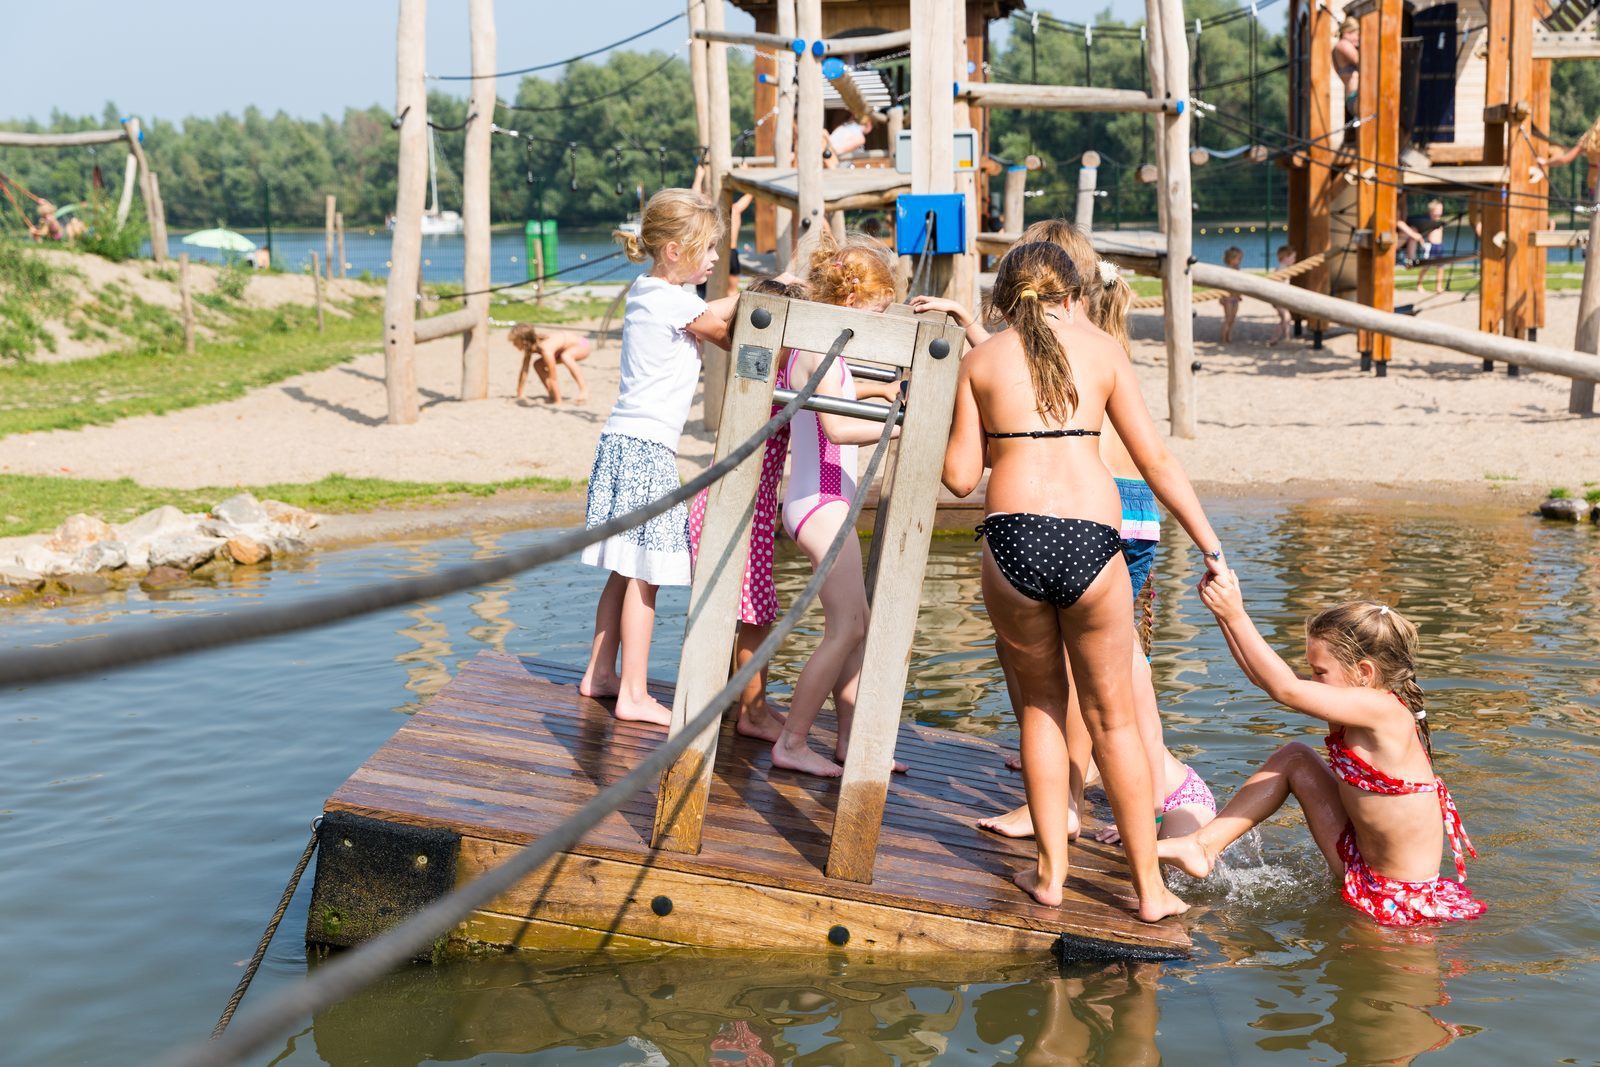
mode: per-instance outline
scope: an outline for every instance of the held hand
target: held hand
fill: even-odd
[[[1241,590],[1236,573],[1230,570],[1218,574],[1208,574],[1202,581],[1199,588],[1201,599],[1219,620],[1242,617],[1245,613]]]

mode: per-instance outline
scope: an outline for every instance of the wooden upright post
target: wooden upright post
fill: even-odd
[[[1546,249],[1537,246],[1531,234],[1550,228],[1549,198],[1552,186],[1547,167],[1540,166],[1537,181],[1530,179],[1530,191],[1537,194],[1537,210],[1530,212],[1529,246],[1532,257],[1530,285],[1533,301],[1532,326],[1535,330],[1544,328],[1547,324],[1546,290],[1548,253]],[[1533,65],[1533,102],[1532,129],[1546,131],[1550,129],[1552,80],[1552,60],[1536,60]],[[1539,0],[1535,9],[1536,16],[1542,19],[1550,14],[1551,0]]]
[[[1511,10],[1508,56],[1508,101],[1505,130],[1505,155],[1507,166],[1504,327],[1504,335],[1525,339],[1534,324],[1533,270],[1535,258],[1533,234],[1538,222],[1535,197],[1549,188],[1534,185],[1530,176],[1536,162],[1531,127],[1535,107],[1532,47],[1535,28],[1533,0],[1506,0]],[[1517,366],[1508,363],[1507,374],[1517,374]]]
[[[323,256],[323,263],[327,280],[331,281],[333,277],[335,248],[335,230],[337,210],[336,205],[336,195],[328,193],[325,197],[325,244]]]
[[[153,206],[154,226],[151,238],[153,253],[157,263],[164,263],[169,255],[168,237],[163,199],[161,194],[158,174],[152,171],[149,177]]]
[[[493,0],[469,0],[469,27],[473,84],[464,139],[463,174],[463,228],[464,244],[463,291],[474,294],[465,298],[465,308],[472,313],[473,323],[462,336],[462,372],[460,395],[463,400],[487,399],[489,378],[489,324],[490,294],[484,291],[491,285],[491,233],[490,229],[491,169],[491,143],[496,93],[495,66],[497,44]]]
[[[1506,113],[1509,101],[1512,0],[1486,0],[1488,25],[1487,34],[1486,85],[1484,127],[1484,163],[1488,165],[1506,164]],[[1503,324],[1506,269],[1507,221],[1503,195],[1485,194],[1481,203],[1479,328],[1481,332],[1500,333]],[[1483,360],[1483,370],[1493,369],[1493,360]]]
[[[343,213],[337,212],[335,218],[336,251],[338,258],[337,276],[342,279],[346,277],[348,266],[346,258],[345,241],[345,223]]]
[[[1306,87],[1304,136],[1308,142],[1306,149],[1307,163],[1292,183],[1297,201],[1303,204],[1304,229],[1296,251],[1301,259],[1331,252],[1331,212],[1336,152],[1330,140],[1333,132],[1331,91],[1332,51],[1334,25],[1330,8],[1319,0],[1302,0],[1305,21],[1303,70]],[[1329,264],[1325,262],[1294,279],[1294,284],[1315,293],[1330,293],[1331,273]],[[1326,326],[1325,320],[1309,319],[1307,325],[1318,339]]]
[[[795,129],[795,164],[797,171],[797,206],[794,233],[796,247],[818,227],[824,224],[823,167],[820,138],[824,129],[822,59],[813,53],[812,44],[822,38],[821,0],[796,0],[796,37],[807,45],[797,61],[798,84]]]
[[[319,253],[314,250],[311,253],[311,270],[314,292],[318,333],[324,332],[325,327],[323,293],[324,278]]]
[[[1078,181],[1075,220],[1076,225],[1086,231],[1092,231],[1097,183],[1097,172],[1100,161],[1100,155],[1092,150],[1082,153]]]
[[[138,157],[131,149],[126,161],[124,182],[120,193],[116,217],[117,225],[119,229],[126,223],[131,207],[134,186],[138,180],[139,170],[139,162]]]
[[[706,194],[718,208],[725,226],[730,222],[731,197],[725,196],[728,173],[731,168],[731,122],[728,78],[727,45],[719,42],[709,42],[706,60],[708,156]],[[701,345],[703,373],[703,415],[706,428],[718,430],[723,407],[722,399],[729,368],[729,354],[716,345]],[[729,277],[731,234],[726,233],[719,245],[719,255],[706,287],[708,299],[716,299],[726,295]],[[721,32],[725,27],[725,0],[704,0],[705,29]]]
[[[1600,204],[1595,204],[1595,210],[1591,213],[1583,277],[1573,350],[1600,356],[1600,267],[1596,264],[1600,256]],[[1586,416],[1594,413],[1594,383],[1572,379],[1569,396],[1569,412]]]
[[[147,222],[152,248],[152,256],[157,264],[163,263],[169,257],[163,222],[160,216],[159,206],[151,178],[151,171],[141,143],[141,127],[139,118],[124,119],[123,125],[127,135],[130,153],[136,161],[139,178],[141,196],[145,203]]]
[[[958,98],[953,102],[951,125],[951,148],[952,190],[964,196],[965,218],[965,247],[952,258],[950,283],[945,295],[965,307],[976,308],[980,301],[979,280],[980,259],[976,251],[976,237],[978,229],[978,175],[982,157],[972,159],[972,169],[955,172],[953,129],[977,128],[981,123],[974,120],[974,110],[964,99]],[[953,86],[968,82],[969,6],[965,0],[954,0],[951,4],[952,50],[948,79]]]
[[[1173,112],[1158,113],[1163,151],[1157,162],[1161,171],[1159,199],[1166,205],[1164,222],[1166,253],[1163,262],[1163,314],[1168,366],[1168,392],[1171,432],[1174,437],[1193,438],[1196,432],[1196,413],[1194,401],[1192,287],[1189,273],[1193,229],[1190,163],[1189,56],[1180,0],[1146,0],[1147,21],[1160,27],[1164,96],[1180,106]]]
[[[1014,234],[1020,233],[1025,227],[1025,193],[1027,173],[1026,166],[1014,165],[1007,168],[1003,190],[1002,211],[1002,228],[1004,232]]]
[[[185,251],[179,255],[180,300],[183,324],[185,353],[192,355],[195,351],[195,320],[192,299],[189,256]]]
[[[868,576],[871,613],[865,644],[866,669],[862,674],[828,858],[827,876],[864,883],[871,881],[904,697],[910,652],[934,520],[964,337],[961,327],[924,321],[918,324],[910,377],[914,397],[907,406],[892,477],[893,491],[881,502],[873,539],[893,550],[873,553],[876,569]]]
[[[697,144],[703,147],[709,146],[707,72],[707,51],[709,44],[695,35],[693,31],[706,28],[707,0],[686,0],[689,29],[689,53],[691,81],[695,112]]]
[[[399,153],[395,215],[384,314],[385,372],[388,422],[398,424],[416,423],[419,414],[415,368],[415,327],[418,287],[420,283],[421,219],[424,208],[427,160],[427,105],[425,83],[426,0],[399,0],[397,31],[397,86],[395,114],[399,123]]]
[[[953,31],[956,4],[951,0],[924,0],[911,6],[912,37],[915,62],[911,86],[912,192],[918,195],[956,192],[953,151],[955,111],[947,94],[953,86],[951,75],[955,68],[956,40]],[[932,295],[964,300],[956,290],[953,261],[947,256],[935,256],[929,266],[927,290]],[[924,220],[912,219],[906,223],[920,231]],[[902,273],[909,275],[908,259],[902,263]],[[965,298],[966,306],[972,306],[971,296]]]
[[[794,86],[795,58],[791,49],[779,49],[776,70],[777,79],[776,110],[772,124],[774,144],[773,154],[775,169],[782,170],[793,165],[795,158],[794,144],[796,95]],[[795,247],[794,214],[787,206],[779,205],[775,207],[775,234],[777,262],[780,269],[787,269],[792,260]],[[776,0],[777,33],[792,39],[796,34],[796,15],[795,0]]]
[[[727,682],[761,462],[753,456],[714,484],[710,490],[691,591],[681,660],[674,695],[670,735],[677,735]],[[786,298],[747,292],[741,295],[733,325],[732,351],[760,356],[741,360],[725,394],[714,456],[718,462],[769,419],[775,375],[790,304]],[[652,839],[653,847],[678,852],[698,853],[720,722],[705,729],[661,778]]]
[[[1399,116],[1402,0],[1379,0],[1377,21],[1379,37],[1375,133],[1376,174],[1371,185],[1372,205],[1373,294],[1367,306],[1390,312],[1394,305],[1397,200],[1402,173],[1399,169]],[[1371,334],[1370,348],[1377,375],[1384,376],[1392,353],[1392,338],[1386,334]]]

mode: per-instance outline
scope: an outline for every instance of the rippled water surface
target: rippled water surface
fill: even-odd
[[[1259,622],[1279,648],[1296,651],[1300,619],[1326,602],[1359,594],[1393,602],[1420,624],[1435,751],[1481,853],[1470,882],[1492,909],[1480,922],[1406,934],[1381,931],[1339,903],[1317,852],[1292,808],[1263,828],[1260,858],[1179,890],[1195,903],[1193,962],[1057,972],[1040,962],[968,960],[938,964],[773,956],[511,957],[410,969],[317,1016],[260,1062],[356,1064],[998,1063],[1600,1063],[1594,1028],[1600,930],[1596,828],[1600,823],[1600,535],[1520,517],[1450,515],[1438,510],[1231,503],[1212,510]],[[486,646],[581,663],[601,574],[570,562],[471,592],[325,629],[55,686],[5,692],[0,724],[0,939],[9,972],[0,987],[0,1063],[140,1063],[209,1031],[259,936],[324,799],[467,659]],[[1196,560],[1174,544],[1162,557],[1155,668],[1170,745],[1226,796],[1280,743],[1322,732],[1249,689],[1191,588]],[[294,598],[456,562],[547,536],[528,533],[327,552],[244,584],[10,612],[0,622],[8,646],[74,641],[159,619]],[[929,724],[1014,737],[978,594],[973,545],[963,538],[935,546],[912,665],[908,713]],[[303,885],[242,1010],[305,974]],[[653,673],[673,673],[684,595],[663,593]],[[785,686],[817,635],[814,626],[776,661],[776,682]],[[806,577],[790,555],[779,585],[787,599]]]

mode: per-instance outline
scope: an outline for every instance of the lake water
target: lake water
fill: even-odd
[[[1483,857],[1470,867],[1471,886],[1491,907],[1482,921],[1413,932],[1382,931],[1340,903],[1293,806],[1263,828],[1262,861],[1180,890],[1192,903],[1196,955],[1189,963],[1076,970],[1062,977],[1036,960],[966,961],[959,969],[908,962],[679,953],[634,958],[527,955],[409,968],[313,1018],[258,1063],[300,1064],[1035,1063],[1306,1063],[1593,1064],[1600,1061],[1591,1015],[1600,978],[1600,868],[1596,856],[1600,770],[1600,533],[1519,516],[1455,514],[1445,509],[1224,502],[1211,511],[1264,632],[1295,659],[1300,621],[1321,604],[1357,595],[1395,602],[1420,625],[1435,752]],[[135,1064],[209,1032],[255,944],[324,799],[469,657],[487,647],[581,663],[602,574],[569,561],[480,589],[328,628],[56,685],[7,691],[0,729],[0,933],[9,973],[0,987],[1,1062],[23,1064]],[[1170,744],[1225,798],[1281,742],[1323,732],[1249,689],[1192,589],[1198,560],[1174,541],[1162,558],[1154,667]],[[0,616],[6,646],[47,644],[429,570],[550,536],[529,532],[322,552],[234,585],[22,609]],[[977,593],[974,545],[965,538],[937,542],[924,592],[906,713],[925,723],[1011,738],[1015,733]],[[302,942],[309,877],[296,898],[241,1012],[307,973]],[[672,674],[684,593],[664,590],[652,669]],[[816,615],[774,666],[781,689],[817,638]],[[792,552],[780,560],[782,598],[790,599],[806,576]]]

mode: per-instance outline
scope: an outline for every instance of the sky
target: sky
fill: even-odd
[[[108,100],[128,114],[177,121],[191,115],[238,114],[249,106],[304,118],[341,114],[346,107],[393,106],[396,0],[156,0],[133,6],[125,0],[56,0],[48,6],[49,34],[42,36],[12,18],[10,32],[0,33],[0,119],[47,119],[54,109],[73,115],[98,115]],[[684,9],[681,0],[499,0],[496,17],[500,69],[512,69],[557,60],[604,45]],[[432,0],[428,15],[428,72],[434,75],[470,72],[466,0]],[[1086,11],[1107,8],[1123,20],[1143,18],[1143,0],[1097,0],[1091,4],[1046,0],[1029,6],[1062,18],[1083,19]],[[672,50],[683,45],[687,33],[681,20],[625,47]],[[754,28],[750,18],[729,5],[727,20],[730,29]],[[434,83],[465,96],[466,83]],[[503,94],[513,92],[515,78],[501,80]]]

